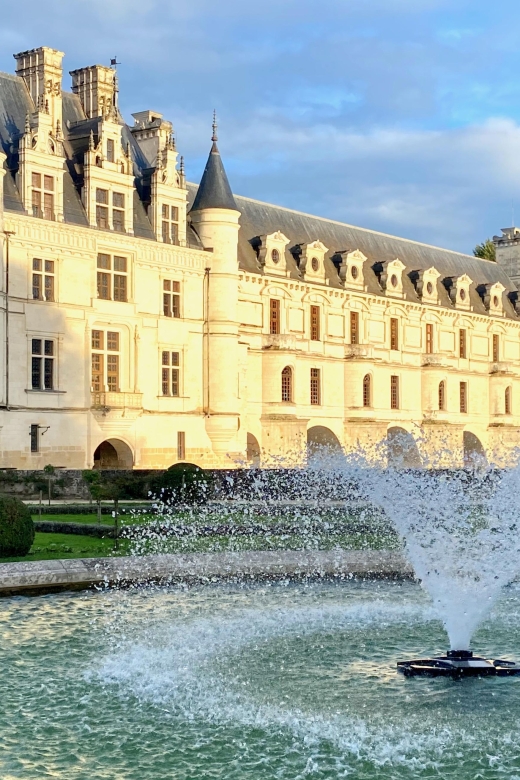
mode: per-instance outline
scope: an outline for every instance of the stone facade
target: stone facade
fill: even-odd
[[[117,107],[117,73],[100,65],[72,71],[72,92],[62,92],[62,53],[45,47],[16,55],[16,75],[0,74],[0,218],[2,270],[0,296],[0,466],[35,470],[47,464],[74,469],[93,467],[162,469],[182,460],[211,468],[297,456],[305,443],[331,442],[347,448],[373,443],[400,429],[411,434],[425,451],[445,447],[457,461],[479,448],[491,458],[520,445],[520,328],[515,283],[494,263],[232,196],[217,146],[216,127],[206,171],[199,187],[186,183],[171,126],[158,112],[140,110],[126,126]]]

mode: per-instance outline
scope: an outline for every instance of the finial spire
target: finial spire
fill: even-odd
[[[216,110],[214,110],[213,115],[213,122],[212,127],[213,133],[211,138],[212,142],[217,142],[218,138],[217,129],[218,128],[216,114]]]
[[[180,163],[179,172],[183,177],[185,174],[184,159],[184,155],[180,157]]]

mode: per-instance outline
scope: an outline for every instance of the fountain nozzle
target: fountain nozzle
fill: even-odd
[[[469,650],[449,650],[447,653],[447,658],[460,660],[464,660],[469,659],[473,657],[473,652]]]

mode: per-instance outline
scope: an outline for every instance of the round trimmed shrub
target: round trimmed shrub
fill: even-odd
[[[29,551],[34,540],[35,530],[30,511],[26,505],[18,498],[7,496],[0,496],[0,557],[25,556]]]

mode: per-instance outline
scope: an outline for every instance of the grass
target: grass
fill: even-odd
[[[41,533],[37,532],[31,549],[26,557],[12,557],[0,558],[0,562],[36,561],[47,560],[82,558],[103,557],[112,555],[114,551],[114,539],[101,539],[87,536],[53,533]],[[119,540],[119,549],[118,554],[128,554],[129,550],[128,540]]]

